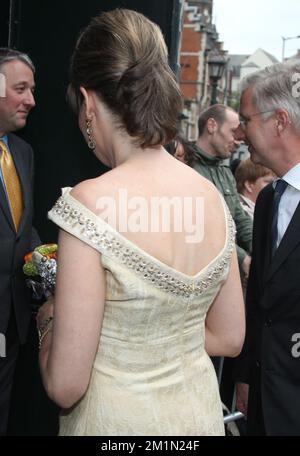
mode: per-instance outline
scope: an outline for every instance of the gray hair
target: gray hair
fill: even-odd
[[[268,67],[262,70],[252,73],[244,78],[241,82],[240,88],[242,95],[249,87],[253,87],[253,101],[259,112],[265,112],[262,117],[266,120],[272,115],[271,111],[281,108],[286,110],[289,114],[291,120],[295,128],[300,132],[300,84],[296,82],[300,80],[300,60],[294,60],[284,63],[279,63]]]
[[[35,72],[35,67],[32,61],[28,55],[22,52],[15,50],[16,49],[6,48],[0,47],[0,67],[6,63],[10,62],[11,61],[18,60],[22,62],[28,66],[32,71],[34,74]]]

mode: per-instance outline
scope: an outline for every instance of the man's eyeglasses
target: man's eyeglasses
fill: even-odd
[[[277,109],[271,109],[273,110],[269,110],[248,115],[249,116],[245,117],[240,114],[239,117],[240,127],[243,129],[241,130],[245,130],[248,123],[251,119],[253,117],[258,115],[268,113],[273,112]]]

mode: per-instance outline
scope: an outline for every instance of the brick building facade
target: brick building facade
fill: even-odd
[[[208,70],[207,57],[210,51],[217,51],[224,56],[227,52],[223,50],[223,43],[219,41],[219,37],[212,20],[213,10],[213,0],[192,0],[184,2],[183,21],[180,56],[180,84],[184,99],[184,114],[186,118],[182,120],[181,125],[182,134],[194,141],[197,137],[197,121],[200,111],[205,107],[209,106],[211,97],[211,89]],[[226,102],[226,71],[225,76],[220,82],[218,92],[218,102]]]

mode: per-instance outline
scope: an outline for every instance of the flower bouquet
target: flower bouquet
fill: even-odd
[[[23,271],[26,277],[27,286],[33,290],[33,298],[38,300],[43,298],[47,298],[54,293],[56,279],[57,261],[57,244],[45,244],[35,248],[34,251],[26,255],[24,259],[25,263],[23,267]]]

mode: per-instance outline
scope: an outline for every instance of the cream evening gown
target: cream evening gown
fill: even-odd
[[[70,195],[71,188],[66,188],[49,214],[49,218],[63,229],[99,251],[101,255],[101,262],[106,272],[106,301],[103,323],[97,351],[87,392],[74,408],[62,415],[60,421],[60,435],[133,436],[195,436],[224,434],[223,415],[214,368],[205,350],[205,316],[228,273],[234,243],[235,227],[224,202],[227,232],[224,248],[216,258],[195,276],[188,276],[162,263],[132,243]]]

